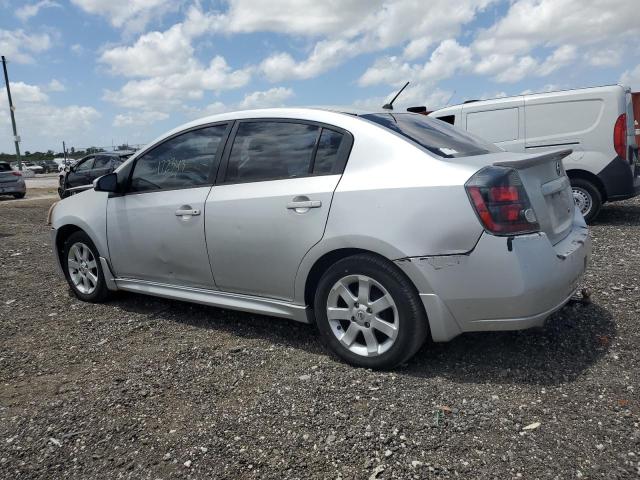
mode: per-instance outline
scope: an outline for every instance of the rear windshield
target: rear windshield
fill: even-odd
[[[407,113],[375,113],[360,116],[411,140],[429,151],[441,157],[448,158],[454,158],[494,153],[503,151],[494,145],[474,137],[441,121],[432,119],[423,115]]]
[[[9,164],[5,163],[0,163],[0,172],[7,171],[11,171],[11,168]]]

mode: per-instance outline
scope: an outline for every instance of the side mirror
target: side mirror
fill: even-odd
[[[111,173],[98,178],[94,182],[94,190],[101,192],[118,193],[118,177],[116,173]]]

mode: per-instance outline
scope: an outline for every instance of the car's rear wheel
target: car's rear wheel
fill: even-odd
[[[24,193],[15,193],[17,194],[13,194],[14,198],[16,199],[20,199],[24,198],[26,194]]]
[[[371,368],[390,368],[404,362],[416,353],[423,343],[428,331],[427,319],[414,286],[390,261],[371,254],[360,254],[340,260],[328,269],[322,277],[315,294],[314,309],[318,328],[324,340],[337,355],[352,365]]]
[[[64,243],[62,262],[66,277],[69,284],[75,295],[81,300],[94,303],[98,303],[104,301],[109,295],[101,265],[99,259],[99,255],[95,246],[89,237],[85,232],[79,231],[70,235]]]
[[[574,201],[577,207],[583,215],[587,223],[591,223],[597,216],[602,206],[602,197],[597,187],[592,183],[587,180],[580,178],[575,178],[571,180],[571,184]]]

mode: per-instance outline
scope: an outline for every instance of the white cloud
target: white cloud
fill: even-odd
[[[414,60],[427,52],[430,46],[457,35],[462,25],[473,20],[477,12],[484,8],[494,0],[458,0],[453,7],[449,0],[432,0],[427,4],[421,0],[405,0],[365,2],[366,6],[360,0],[342,1],[338,10],[341,18],[340,22],[331,20],[319,23],[309,12],[330,7],[332,2],[326,2],[283,0],[250,2],[246,0],[235,0],[228,16],[234,15],[233,5],[241,5],[246,8],[236,10],[250,17],[252,21],[230,23],[227,30],[255,31],[259,29],[270,30],[280,24],[278,32],[310,36],[327,35],[314,45],[306,59],[297,61],[288,52],[275,52],[262,62],[261,69],[270,81],[280,81],[284,79],[303,79],[317,76],[360,54],[405,45],[404,57],[408,60]],[[282,9],[288,12],[284,17],[287,21],[282,25],[275,21],[262,21],[257,18],[271,19],[271,9],[277,12]]]
[[[33,63],[33,54],[42,52],[48,50],[52,45],[52,40],[49,34],[45,33],[38,34],[38,33],[31,34],[27,33],[20,29],[14,30],[6,30],[0,29],[0,52],[10,61],[14,61],[18,63]]]
[[[577,51],[575,47],[570,45],[563,45],[555,50],[542,62],[529,55],[517,57],[516,55],[498,53],[489,55],[478,62],[474,68],[475,72],[482,75],[494,75],[494,80],[503,83],[512,83],[517,82],[528,76],[546,76],[559,69],[572,63],[577,56]]]
[[[612,67],[620,65],[622,58],[623,50],[620,46],[616,48],[612,48],[594,49],[587,52],[584,56],[586,62],[593,66],[600,67]]]
[[[54,92],[61,92],[66,90],[66,88],[64,84],[58,80],[54,78],[48,83],[47,88],[46,86],[47,91]]]
[[[359,85],[366,86],[380,84],[396,85],[405,81],[421,81],[433,84],[450,77],[459,70],[468,68],[471,64],[471,52],[468,47],[462,46],[452,39],[443,41],[432,53],[428,61],[422,65],[411,65],[407,62],[403,62],[397,57],[388,57],[380,59],[359,78]]]
[[[626,70],[621,76],[619,82],[620,84],[631,87],[635,91],[640,91],[640,63],[630,70]]]
[[[119,114],[115,116],[113,123],[113,127],[143,126],[148,125],[167,119],[170,116],[165,112],[146,111],[144,112],[130,112],[126,114]]]
[[[22,139],[22,150],[48,149],[53,145],[58,145],[63,139],[82,144],[86,133],[93,129],[94,123],[101,116],[95,108],[89,106],[69,105],[61,107],[51,104],[48,97],[40,87],[20,82],[11,82],[12,95],[16,109],[15,113],[19,133]],[[0,122],[8,119],[8,104],[5,96],[0,96]],[[10,137],[11,132],[9,128],[1,128],[0,133],[0,144],[8,145],[13,141]]]
[[[102,16],[108,19],[111,25],[117,28],[125,28],[125,30],[132,32],[137,32],[142,31],[149,22],[153,19],[161,18],[166,13],[179,7],[181,2],[168,0],[72,0],[70,1],[83,10],[88,13]]]
[[[15,14],[20,20],[24,22],[37,15],[41,9],[55,7],[59,8],[62,6],[55,1],[49,0],[42,0],[32,4],[28,4],[16,9]]]
[[[282,106],[287,100],[294,96],[294,92],[289,88],[278,87],[263,91],[257,91],[246,95],[239,105],[240,108],[245,109],[276,107]]]

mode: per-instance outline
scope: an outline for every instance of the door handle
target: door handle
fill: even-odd
[[[322,206],[322,202],[319,200],[306,200],[304,201],[292,201],[287,204],[287,209],[291,209],[295,210],[302,209],[318,208]]]
[[[201,213],[199,209],[192,209],[192,208],[188,206],[184,206],[176,210],[175,215],[178,216],[197,216]]]

